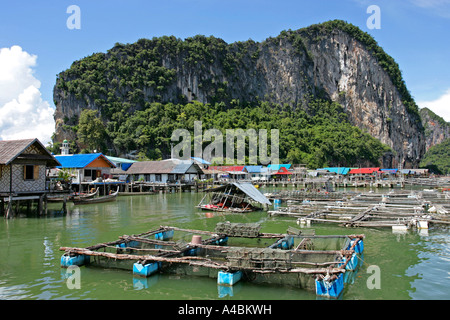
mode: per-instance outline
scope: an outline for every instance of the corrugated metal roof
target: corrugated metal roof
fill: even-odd
[[[188,169],[194,164],[191,163],[179,163],[181,164],[177,164],[170,173],[173,174],[185,174]]]
[[[281,167],[285,167],[286,169],[290,169],[291,165],[292,164],[270,164],[267,166],[270,170],[274,171],[278,171]]]
[[[110,166],[114,168],[115,166],[108,158],[101,153],[95,153],[91,154],[85,154],[63,155],[59,155],[54,157],[60,162],[61,166],[56,167],[59,168],[83,168],[87,166],[92,162],[98,158],[101,157],[110,164]]]
[[[138,161],[134,160],[123,158],[108,156],[106,156],[107,158],[117,166],[118,163],[133,163]]]
[[[263,167],[260,165],[251,165],[253,166],[248,165],[250,166],[245,166],[245,170],[246,169],[248,173],[260,173]]]
[[[381,169],[382,172],[386,172],[394,174],[397,173],[398,169]]]
[[[380,168],[356,168],[358,169],[353,169],[349,171],[349,174],[371,174],[375,172],[378,172]]]
[[[195,167],[197,172],[201,173],[199,166],[191,161],[181,161],[177,159],[167,159],[169,160],[155,161],[148,161],[134,162],[131,166],[127,171],[128,174],[184,174],[188,171],[191,166]]]
[[[22,154],[29,146],[33,145],[40,150],[40,158],[46,160],[48,166],[55,166],[60,164],[55,158],[42,144],[37,138],[32,139],[6,140],[0,141],[0,164],[7,165]],[[38,155],[35,156],[39,157]]]
[[[171,161],[142,161],[138,162],[134,162],[131,166],[127,171],[127,173],[132,174],[156,174],[171,173],[174,168],[175,168],[177,164]]]
[[[347,167],[325,167],[327,168],[322,168],[330,172],[334,172],[333,173],[345,175],[348,174],[351,169]]]
[[[285,168],[285,167],[281,167],[276,173],[273,174],[280,175],[289,175],[293,173],[289,171]]]
[[[196,157],[192,157],[190,158],[200,163],[201,164],[205,164],[210,165],[211,163],[201,158]]]
[[[233,185],[234,185],[241,190],[251,198],[255,201],[259,202],[259,203],[271,205],[271,202],[257,189],[250,183],[240,183],[234,182]]]
[[[245,167],[246,166],[210,166],[209,169],[212,170],[229,171],[243,171]]]

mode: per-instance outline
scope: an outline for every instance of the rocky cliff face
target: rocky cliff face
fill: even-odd
[[[205,103],[224,102],[229,104],[238,103],[254,103],[266,101],[290,105],[292,109],[300,108],[307,109],[307,97],[320,97],[339,102],[344,108],[351,122],[392,148],[395,153],[384,156],[383,167],[397,167],[401,162],[404,167],[416,166],[425,152],[425,138],[420,116],[408,108],[398,86],[394,85],[392,76],[365,43],[346,31],[328,26],[327,28],[307,28],[295,31],[284,31],[277,37],[258,43],[251,41],[228,44],[219,39],[199,38],[189,41],[173,40],[172,49],[159,47],[154,40],[143,41],[128,46],[143,46],[153,50],[156,63],[169,73],[165,74],[166,83],[158,85],[158,80],[141,84],[136,100],[126,94],[135,88],[115,84],[121,76],[106,69],[97,80],[105,90],[99,93],[89,93],[89,89],[81,90],[73,85],[74,80],[81,77],[80,73],[65,71],[59,75],[54,91],[56,129],[55,141],[74,138],[74,133],[67,125],[76,124],[76,119],[83,108],[98,109],[106,122],[109,116],[100,105],[102,100],[108,100],[111,93],[129,105],[129,111],[145,108],[145,101],[155,101],[181,103],[194,100]],[[124,59],[123,45],[97,57],[101,60]]]
[[[426,145],[426,150],[435,145],[439,144],[448,138],[450,138],[450,123],[447,122],[442,118],[427,108],[423,108],[420,110],[420,114],[425,131]]]

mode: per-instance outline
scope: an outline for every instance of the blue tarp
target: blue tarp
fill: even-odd
[[[124,169],[124,171],[128,170],[129,166],[130,168],[133,163],[123,163],[121,167],[123,171]]]

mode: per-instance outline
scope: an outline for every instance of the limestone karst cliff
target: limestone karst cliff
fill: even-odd
[[[435,145],[442,143],[446,139],[450,138],[450,124],[441,117],[437,115],[429,109],[425,107],[420,110],[420,113],[423,125],[425,129],[426,146],[426,150]]]
[[[132,44],[117,44],[106,53],[97,53],[73,63],[71,67],[59,74],[54,88],[55,116],[56,125],[54,141],[75,140],[77,136],[75,128],[82,108],[98,110],[103,122],[120,121],[121,114],[144,110],[150,102],[173,103],[187,103],[194,100],[211,104],[223,102],[231,107],[241,104],[256,104],[263,101],[289,106],[293,110],[308,110],[308,100],[312,97],[332,100],[341,104],[351,123],[390,147],[392,151],[383,156],[382,165],[386,167],[397,167],[400,163],[405,167],[417,166],[425,152],[426,143],[424,131],[418,109],[407,90],[396,62],[380,48],[372,37],[355,26],[336,20],[293,31],[282,31],[279,36],[258,43],[251,40],[227,44],[223,40],[213,37],[197,36],[183,40],[172,37],[163,37],[150,40],[142,39]]]

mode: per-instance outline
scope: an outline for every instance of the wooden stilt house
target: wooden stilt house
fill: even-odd
[[[42,144],[38,139],[23,139],[21,140],[14,140],[0,141],[0,209],[1,213],[5,212],[5,203],[8,202],[8,208],[6,213],[7,217],[10,213],[12,201],[29,200],[38,200],[42,201],[44,195],[49,192],[46,183],[46,169],[60,164],[54,157]]]

